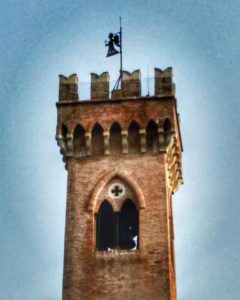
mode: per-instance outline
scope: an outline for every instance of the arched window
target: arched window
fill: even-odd
[[[120,249],[138,249],[139,224],[139,215],[135,205],[134,204],[131,200],[127,199],[124,203],[121,210],[119,218],[119,245]]]
[[[74,151],[75,155],[82,157],[86,156],[86,149],[85,136],[85,132],[84,128],[80,125],[77,125],[74,131],[74,135],[73,133],[74,139]]]
[[[97,220],[96,233],[97,249],[100,250],[107,250],[112,249],[114,248],[116,243],[115,242],[116,229],[115,218],[112,207],[109,203],[107,200],[103,201],[98,212],[96,222]]]
[[[164,125],[164,137],[165,143],[168,143],[170,141],[171,135],[171,121],[167,118],[166,120],[165,118]]]
[[[110,148],[110,153],[113,154],[117,154],[122,153],[122,141],[121,128],[119,124],[115,122],[115,123],[112,124],[110,131],[110,142],[109,140]]]
[[[128,128],[128,145],[129,153],[140,153],[140,138],[139,129],[140,129],[138,124],[134,121],[133,121]]]
[[[158,151],[158,128],[156,124],[152,119],[148,124],[147,126],[146,133],[147,151],[157,153]]]
[[[92,154],[95,155],[103,155],[104,153],[104,143],[103,132],[103,128],[97,123],[96,123],[92,130]]]
[[[139,249],[139,213],[134,204],[131,200],[127,199],[124,203],[122,207],[121,212],[113,212],[112,206],[110,204],[107,200],[103,201],[97,214],[96,219],[96,242],[97,250],[104,251],[114,249],[119,249],[134,250]]]

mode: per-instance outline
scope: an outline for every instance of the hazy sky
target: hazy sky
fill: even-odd
[[[55,140],[56,116],[55,103],[58,97],[58,74],[78,73],[78,78],[83,89],[89,86],[85,82],[89,81],[91,72],[99,73],[108,70],[113,81],[117,76],[119,57],[107,58],[104,43],[110,31],[118,31],[118,16],[122,15],[123,33],[124,68],[130,71],[140,68],[144,79],[149,65],[149,76],[153,77],[153,68],[173,67],[180,115],[183,145],[184,184],[174,198],[176,252],[178,300],[239,300],[240,272],[240,223],[239,178],[240,160],[240,98],[240,39],[240,4],[238,0],[220,1],[194,0],[176,1],[118,1],[42,0],[0,1],[1,12],[0,25],[0,64],[1,84],[0,93],[1,131],[0,164],[1,168],[0,199],[0,300],[56,300],[61,298],[66,190],[66,172]]]

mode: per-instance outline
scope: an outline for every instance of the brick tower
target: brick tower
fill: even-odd
[[[112,91],[109,98],[109,76],[107,72],[100,75],[91,74],[91,99],[87,101],[80,101],[78,95],[78,81],[76,73],[68,77],[60,75],[59,101],[57,105],[58,116],[56,137],[68,174],[65,244],[63,295],[63,300],[124,300],[176,300],[176,289],[172,203],[172,195],[182,183],[181,153],[182,148],[174,85],[172,81],[172,68],[164,70],[155,69],[155,91],[154,96],[141,97],[141,77],[139,69],[131,73],[123,71],[121,89]]]

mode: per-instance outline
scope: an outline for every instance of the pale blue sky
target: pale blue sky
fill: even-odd
[[[165,68],[172,65],[174,71],[184,148],[183,159],[185,184],[175,196],[174,203],[177,276],[178,294],[179,300],[238,300],[240,281],[240,234],[239,172],[240,162],[239,148],[240,112],[239,102],[240,88],[240,2],[236,0],[223,1],[160,1],[81,1],[10,0],[1,2],[0,35],[0,63],[1,85],[0,94],[1,128],[0,235],[0,300],[54,300],[61,299],[66,188],[66,173],[55,141],[56,113],[55,103],[58,96],[58,74],[68,75],[77,72],[80,82],[90,81],[90,72],[100,73],[109,70],[112,80],[117,78],[118,56],[106,60],[104,42],[109,32],[118,30],[118,16],[122,15],[124,35],[124,68],[131,71],[140,67],[143,77],[147,77],[147,65],[153,77],[153,67]],[[82,87],[86,88],[87,84],[83,82]]]

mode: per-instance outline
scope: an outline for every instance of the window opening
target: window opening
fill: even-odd
[[[103,155],[104,153],[104,145],[103,130],[101,126],[97,123],[94,127],[92,131],[92,151],[93,155]]]
[[[120,213],[119,218],[119,245],[120,249],[128,249],[128,250],[132,249],[134,250],[140,248],[138,247],[139,225],[139,216],[138,211],[132,201],[128,199],[128,200],[125,201]]]
[[[168,143],[171,137],[171,123],[169,119],[167,118],[164,122],[164,136],[165,142],[166,142]]]
[[[122,153],[122,141],[121,128],[119,124],[115,122],[111,127],[110,132],[110,153],[113,154],[118,154]]]
[[[146,131],[147,139],[147,150],[152,152],[157,153],[158,151],[158,129],[156,124],[152,119],[148,124]]]
[[[103,201],[96,217],[96,231],[97,249],[101,251],[110,251],[113,249],[117,249],[134,250],[139,249],[139,213],[134,204],[131,200],[127,199],[124,203],[122,207],[121,212],[113,212],[112,206],[110,204],[107,200]]]
[[[85,136],[85,132],[84,128],[80,125],[77,125],[77,126],[74,131],[74,153],[82,157],[82,156],[86,156],[86,147]]]
[[[114,248],[116,243],[114,240],[115,232],[115,218],[114,213],[112,207],[109,203],[109,202],[105,200],[101,205],[97,215],[97,226],[96,231],[97,237],[97,249],[100,250],[110,250]]]
[[[139,126],[134,120],[130,125],[128,129],[128,143],[129,153],[140,153],[140,141]]]

